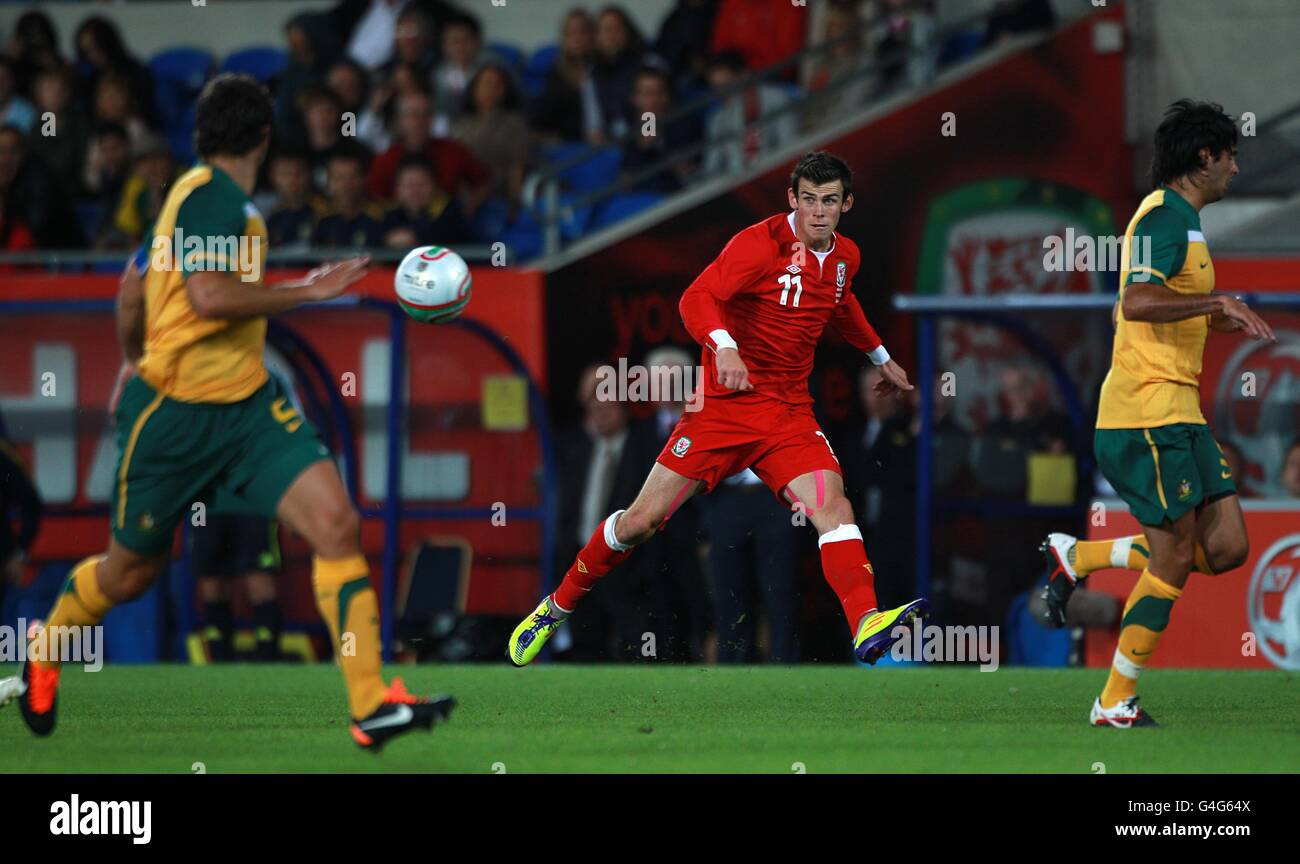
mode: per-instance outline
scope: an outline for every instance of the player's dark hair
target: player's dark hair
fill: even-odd
[[[843,195],[846,200],[852,192],[852,171],[845,161],[827,151],[815,151],[804,155],[797,163],[790,177],[790,188],[799,194],[799,180],[807,179],[811,185],[823,185],[839,180],[843,186]]]
[[[220,155],[239,157],[251,152],[265,140],[273,121],[273,103],[265,86],[246,74],[223,73],[215,77],[203,89],[196,105],[195,152],[204,160]]]
[[[1200,150],[1208,149],[1211,159],[1217,159],[1223,152],[1237,145],[1238,131],[1234,120],[1219,104],[1180,98],[1169,107],[1155,133],[1154,150],[1150,171],[1151,185],[1155,188],[1202,169]]]

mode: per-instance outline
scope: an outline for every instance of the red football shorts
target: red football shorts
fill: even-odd
[[[751,392],[732,397],[704,399],[702,410],[684,412],[656,461],[679,474],[705,483],[707,493],[727,477],[750,467],[783,503],[782,490],[800,475],[822,469],[841,474],[841,468],[809,405],[793,405]]]

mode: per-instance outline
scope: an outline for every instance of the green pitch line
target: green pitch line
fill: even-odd
[[[1099,761],[1107,772],[1300,772],[1300,740],[1294,721],[1300,713],[1300,676],[1295,673],[1155,670],[1143,678],[1142,697],[1163,728],[1123,731],[1088,728],[1088,710],[1106,675],[1096,670],[863,669],[851,666],[784,667],[546,666],[518,669],[492,665],[392,667],[415,693],[451,691],[462,703],[448,725],[392,743],[379,757],[358,750],[348,737],[341,681],[333,666],[111,666],[95,674],[71,667],[64,675],[58,728],[49,740],[30,737],[14,704],[0,711],[0,772],[190,772],[201,761],[208,772],[501,772],[595,772],[793,772],[799,762],[807,772],[1092,772]]]

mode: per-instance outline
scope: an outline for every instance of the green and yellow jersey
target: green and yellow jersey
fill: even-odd
[[[246,399],[268,380],[262,357],[266,331],[266,318],[220,319],[200,318],[191,306],[184,281],[196,271],[225,271],[251,284],[262,285],[268,238],[264,220],[242,188],[220,168],[200,163],[175,180],[155,224],[148,270],[144,273],[145,325],[144,353],[138,365],[138,375],[161,395],[183,402],[230,403]]]
[[[1102,386],[1097,423],[1097,429],[1151,428],[1180,423],[1205,424],[1200,405],[1199,378],[1210,318],[1209,314],[1174,322],[1160,323],[1129,321],[1123,316],[1122,301],[1118,310],[1111,367]],[[1127,227],[1121,262],[1120,295],[1134,282],[1151,282],[1184,294],[1209,294],[1215,286],[1214,271],[1197,212],[1180,194],[1164,186],[1145,197]]]

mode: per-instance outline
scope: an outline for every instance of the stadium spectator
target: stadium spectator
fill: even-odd
[[[34,126],[36,115],[33,105],[18,93],[14,64],[6,57],[0,56],[0,125],[8,125],[16,127],[25,134],[30,132]]]
[[[132,173],[128,176],[109,227],[98,239],[96,245],[103,249],[130,249],[139,245],[146,230],[152,226],[161,210],[170,184],[176,175],[176,167],[168,145],[163,139],[155,138],[141,147],[135,159]]]
[[[1280,474],[1280,482],[1287,495],[1294,498],[1300,498],[1300,439],[1296,439],[1287,449]]]
[[[301,151],[283,150],[272,159],[270,169],[270,180],[276,196],[276,201],[266,220],[269,242],[272,249],[280,249],[310,246],[316,220],[324,211],[324,204],[314,193],[311,177],[310,159]]]
[[[13,205],[11,193],[21,159],[22,145],[21,132],[15,127],[0,127],[0,251],[11,252],[24,252],[36,249],[36,242],[31,230]],[[0,265],[0,273],[11,271],[12,267],[8,265]]]
[[[367,95],[367,76],[364,70],[352,60],[344,59],[333,64],[328,70],[325,77],[324,85],[335,94],[344,113],[350,112],[358,118],[366,109]]]
[[[472,214],[484,196],[489,177],[486,167],[456,140],[435,137],[430,134],[431,104],[429,97],[420,93],[408,93],[399,100],[396,120],[395,141],[371,163],[368,179],[368,190],[371,197],[380,200],[392,198],[397,167],[407,155],[421,156],[434,166],[439,186],[460,198],[467,213]]]
[[[116,74],[109,73],[99,76],[94,93],[94,118],[98,123],[108,122],[120,124],[127,132],[129,146],[134,151],[141,147],[152,137],[152,133],[133,99],[128,80]]]
[[[1055,25],[1056,19],[1050,0],[999,0],[988,21],[984,44],[991,46],[998,44],[1020,34],[1041,30],[1049,30]]]
[[[717,653],[713,609],[708,578],[702,566],[703,524],[703,499],[694,498],[684,503],[652,542],[644,546],[636,566],[644,576],[644,589],[651,618],[646,623],[658,634],[657,659],[682,662],[715,662]],[[654,426],[657,443],[661,449],[695,395],[694,388],[699,384],[696,355],[674,345],[666,345],[648,351],[643,364],[658,384],[656,411],[648,422]]]
[[[130,169],[130,146],[127,132],[120,123],[105,121],[97,125],[88,149],[81,178],[82,187],[91,198],[98,201],[106,211],[118,201]]]
[[[25,136],[17,126],[0,126],[0,211],[8,238],[7,243],[12,250],[20,247],[25,230],[37,248],[78,248],[84,245],[84,238],[71,206],[69,198],[61,192],[59,184],[42,162],[28,153]]]
[[[300,136],[304,130],[302,99],[304,92],[323,83],[325,71],[338,55],[340,49],[338,35],[329,16],[321,13],[302,13],[291,18],[285,25],[288,62],[276,81],[276,124],[281,133],[288,136]]]
[[[9,440],[0,436],[0,566],[4,567],[0,575],[0,621],[4,620],[6,590],[8,586],[20,586],[32,547],[38,534],[43,513],[43,505],[38,491],[28,473],[23,460]]]
[[[660,30],[653,49],[664,62],[666,68],[672,71],[676,95],[683,98],[688,92],[705,88],[710,44],[718,8],[719,0],[677,0],[676,5],[660,25]]]
[[[33,149],[63,186],[69,197],[80,192],[80,181],[89,143],[89,122],[84,112],[73,109],[73,74],[69,68],[64,67],[40,72],[35,79],[34,99],[36,108],[42,118],[31,131]],[[48,129],[45,119],[47,115],[53,120]]]
[[[196,593],[202,605],[203,634],[212,662],[231,662],[235,660],[235,621],[231,594],[236,582],[241,583],[246,593],[254,626],[254,660],[270,663],[278,659],[282,617],[276,581],[282,570],[277,522],[258,516],[211,513],[202,525],[194,526],[190,538]]]
[[[392,58],[383,71],[382,77],[388,77],[393,66],[400,64],[414,66],[422,79],[429,80],[433,74],[434,67],[438,57],[435,40],[438,34],[432,17],[417,4],[407,4],[399,15],[394,33],[394,49]]]
[[[555,65],[549,70],[543,91],[532,112],[532,125],[544,140],[574,142],[586,140],[597,144],[601,135],[601,118],[591,72],[594,38],[594,24],[584,9],[574,9],[565,16]]]
[[[635,126],[623,149],[621,168],[625,176],[632,176],[695,143],[698,139],[688,117],[671,122],[667,119],[672,109],[671,83],[666,72],[655,66],[645,66],[638,72],[634,82],[632,97]],[[667,194],[680,190],[697,163],[696,159],[687,159],[676,163],[638,181],[626,191]]]
[[[582,371],[576,395],[583,408],[582,427],[561,433],[557,442],[559,454],[560,499],[558,556],[571,558],[585,543],[600,522],[617,503],[634,497],[662,446],[652,421],[632,421],[623,402],[598,397],[599,366],[594,364]],[[600,580],[570,619],[573,650],[566,657],[586,661],[630,660],[639,658],[645,632],[656,632],[660,648],[665,640],[647,623],[644,572],[637,570],[624,579]],[[635,568],[639,553],[629,559],[628,568]]]
[[[49,16],[40,10],[32,10],[21,14],[16,22],[6,53],[12,62],[17,91],[21,93],[31,93],[37,75],[43,71],[51,71],[66,68],[68,64],[61,54],[56,28]]]
[[[1046,383],[1036,369],[1026,364],[1007,365],[999,374],[1001,414],[985,428],[977,450],[975,465],[981,487],[990,495],[1023,498],[1027,488],[1028,476],[1027,460],[1031,453],[1040,452],[1061,454],[1067,452],[1068,434],[1064,418],[1046,407],[1049,403],[1049,393]]]
[[[121,80],[126,87],[130,103],[143,120],[148,121],[153,117],[153,85],[152,76],[148,68],[129,54],[116,25],[107,17],[93,16],[84,20],[77,30],[75,41],[78,60],[82,68],[89,70],[85,77],[88,94],[93,94],[97,104],[101,78],[110,77]]]
[[[713,28],[710,49],[713,54],[734,51],[742,56],[748,68],[763,69],[795,54],[804,47],[807,10],[805,6],[788,3],[773,3],[768,0],[721,0]],[[796,72],[792,66],[778,77],[793,79]]]
[[[885,33],[876,46],[876,53],[881,65],[880,92],[887,92],[899,86],[919,87],[933,78],[937,70],[938,52],[936,21],[929,3],[924,0],[886,0],[884,16]]]
[[[358,117],[357,132],[359,138],[375,153],[382,153],[392,145],[391,131],[396,128],[397,109],[405,95],[419,94],[431,99],[428,80],[420,76],[417,70],[407,64],[396,64],[388,81],[378,83],[370,92],[365,111]],[[434,120],[430,114],[430,134],[433,134]]]
[[[396,184],[396,206],[386,213],[383,222],[384,246],[403,250],[425,245],[451,245],[467,241],[469,237],[469,229],[456,199],[439,187],[432,167],[418,156],[407,156],[399,167]]]
[[[873,63],[872,53],[866,49],[866,29],[857,3],[852,0],[834,0],[827,11],[823,39],[830,44],[827,52],[811,63],[806,71],[804,85],[809,96],[804,112],[805,129],[815,130],[862,106],[878,86],[876,78],[868,72]]]
[[[313,245],[337,248],[364,248],[382,246],[382,213],[377,206],[366,198],[366,185],[365,152],[357,147],[341,148],[327,162],[327,179],[328,211],[318,220],[313,237]]]
[[[748,72],[742,56],[735,52],[727,52],[710,59],[709,84],[720,100],[720,105],[710,116],[706,125],[706,137],[711,143],[705,153],[703,166],[704,176],[711,177],[737,172],[760,154],[780,147],[797,135],[797,121],[792,112],[760,124],[760,119],[789,105],[789,97],[785,89],[776,85],[752,84],[728,95],[721,95],[742,79]]]
[[[884,609],[906,601],[913,589],[915,456],[916,436],[908,403],[899,398],[877,392],[876,385],[883,379],[877,366],[868,366],[859,377],[859,396],[864,418],[849,440],[837,449],[843,470],[847,493],[853,497],[854,511],[874,567],[877,594]]]
[[[293,142],[293,148],[303,151],[307,156],[312,169],[312,180],[315,188],[323,188],[325,184],[326,167],[332,156],[342,147],[360,146],[355,142],[346,140],[343,135],[342,103],[333,91],[323,86],[313,86],[305,90],[300,97],[304,127],[303,133]]]
[[[489,173],[488,194],[505,199],[513,212],[519,205],[525,169],[529,159],[529,129],[521,107],[520,95],[511,75],[501,64],[490,61],[479,67],[466,91],[467,109],[454,124],[451,134],[485,164]]]
[[[407,0],[359,0],[359,2],[345,2],[334,12],[339,19],[346,21],[349,37],[346,49],[346,55],[367,70],[375,71],[386,65],[392,58],[398,18]]]
[[[461,16],[445,23],[440,35],[441,59],[433,73],[435,135],[445,136],[465,109],[467,88],[482,58],[482,33],[478,21],[470,16]]]
[[[623,135],[629,127],[633,79],[643,64],[645,52],[641,35],[625,11],[617,6],[606,6],[596,19],[592,76],[600,118],[600,132],[596,134],[594,143],[603,143]]]

